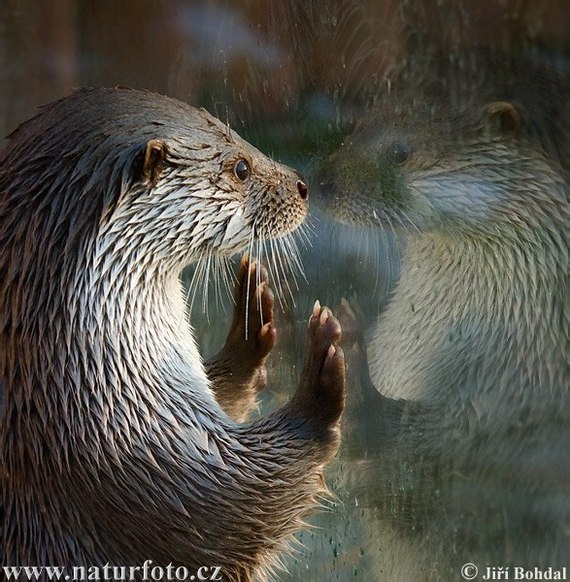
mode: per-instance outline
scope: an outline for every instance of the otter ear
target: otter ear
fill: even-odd
[[[155,187],[166,163],[167,147],[164,141],[157,139],[153,139],[148,141],[145,148],[142,174],[146,185],[150,188]]]
[[[487,128],[491,134],[502,136],[512,136],[516,134],[521,125],[521,117],[519,112],[513,103],[506,101],[499,101],[488,104],[485,109]]]

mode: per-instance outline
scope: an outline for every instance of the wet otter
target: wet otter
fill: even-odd
[[[309,323],[307,355],[300,383],[290,402],[277,412],[242,425],[230,420],[216,402],[189,327],[179,281],[181,268],[205,253],[233,255],[259,239],[282,236],[294,230],[305,218],[307,190],[295,172],[270,160],[213,117],[177,101],[148,92],[123,89],[85,89],[49,105],[12,134],[9,145],[0,155],[0,375],[6,387],[0,420],[1,502],[0,564],[141,565],[148,559],[159,565],[178,564],[192,571],[202,566],[220,567],[225,580],[248,580],[273,568],[276,556],[323,490],[322,470],[339,446],[338,422],[344,403],[343,354],[336,346],[341,329],[329,310],[316,304]],[[240,404],[242,392],[255,377],[276,336],[271,319],[272,300],[263,271],[258,269],[260,308],[269,322],[254,329],[256,345],[242,349],[252,364],[240,374],[234,399],[227,392],[228,379],[219,363],[217,381],[226,382],[224,406],[238,417],[248,410],[249,396]],[[238,290],[243,305],[254,305],[255,290],[247,292],[250,267],[243,265]]]
[[[342,221],[366,227],[392,227],[403,239],[402,271],[387,308],[369,332],[367,347],[372,382],[381,396],[375,400],[379,425],[401,422],[400,433],[376,443],[376,454],[369,475],[382,518],[413,539],[412,550],[391,549],[421,566],[416,579],[456,580],[465,561],[497,565],[562,566],[567,556],[570,472],[567,451],[570,416],[567,375],[568,318],[565,295],[568,260],[568,186],[570,150],[570,85],[561,74],[540,63],[481,51],[413,66],[394,81],[391,95],[380,96],[377,104],[320,170],[327,210]],[[386,538],[379,532],[380,560],[389,563]],[[398,580],[397,571],[383,569],[387,580]],[[396,403],[402,415],[393,416]],[[418,548],[428,548],[420,558]]]

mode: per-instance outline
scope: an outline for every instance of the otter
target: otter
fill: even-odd
[[[364,334],[371,379],[365,409],[377,411],[369,432],[381,435],[370,453],[367,490],[381,517],[378,546],[386,580],[399,580],[403,565],[388,569],[390,551],[419,566],[414,579],[456,580],[465,561],[498,566],[563,566],[567,557],[570,516],[568,442],[570,423],[567,371],[568,318],[566,295],[568,259],[568,197],[570,146],[570,83],[559,71],[531,59],[478,50],[425,62],[418,58],[400,74],[319,171],[324,207],[337,220],[366,229],[387,228],[395,231],[402,241],[401,273],[385,310]],[[395,528],[401,541],[387,540],[386,530]]]
[[[224,580],[242,581],[265,576],[279,564],[279,554],[324,492],[323,469],[336,453],[340,437],[338,425],[344,404],[344,368],[339,325],[329,309],[316,303],[309,321],[306,357],[298,388],[284,408],[242,424],[234,419],[246,416],[266,358],[275,341],[271,295],[266,271],[245,261],[239,270],[236,313],[226,347],[205,366],[202,362],[188,321],[179,276],[182,267],[205,255],[234,255],[269,237],[278,238],[293,232],[306,217],[308,190],[296,172],[269,159],[210,114],[170,98],[138,89],[83,89],[48,105],[14,132],[0,155],[0,370],[4,391],[0,421],[1,501],[0,564],[4,565],[120,566],[139,567],[151,559],[154,565],[181,565],[191,574],[201,567],[217,568]],[[248,324],[240,316],[250,308]],[[247,343],[239,328],[250,331]],[[217,391],[226,413],[214,397]]]

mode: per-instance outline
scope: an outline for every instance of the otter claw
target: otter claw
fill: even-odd
[[[325,364],[329,361],[333,359],[334,355],[336,354],[336,350],[335,346],[331,344],[329,347],[327,354],[326,361],[325,359]]]
[[[319,300],[316,300],[314,305],[313,308],[312,315],[314,318],[318,317],[319,313],[320,313],[321,307]]]

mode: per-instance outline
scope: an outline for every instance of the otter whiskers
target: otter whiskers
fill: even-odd
[[[255,221],[245,253],[250,258],[250,264],[263,264],[268,270],[271,282],[275,286],[280,307],[285,311],[287,299],[296,306],[296,294],[299,290],[298,277],[306,279],[302,263],[299,244],[303,247],[309,246],[313,228],[312,225],[305,223],[293,233],[276,239],[260,237],[258,231],[264,232]],[[214,304],[227,312],[227,298],[232,296],[232,290],[235,283],[235,275],[232,266],[232,259],[216,254],[212,249],[197,258],[187,286],[186,298],[190,312],[194,308],[197,297],[201,296],[201,309],[209,322],[210,292],[214,292]],[[260,272],[256,271],[255,285],[260,286]],[[250,316],[246,307],[246,320]],[[247,294],[250,292],[248,280]]]

